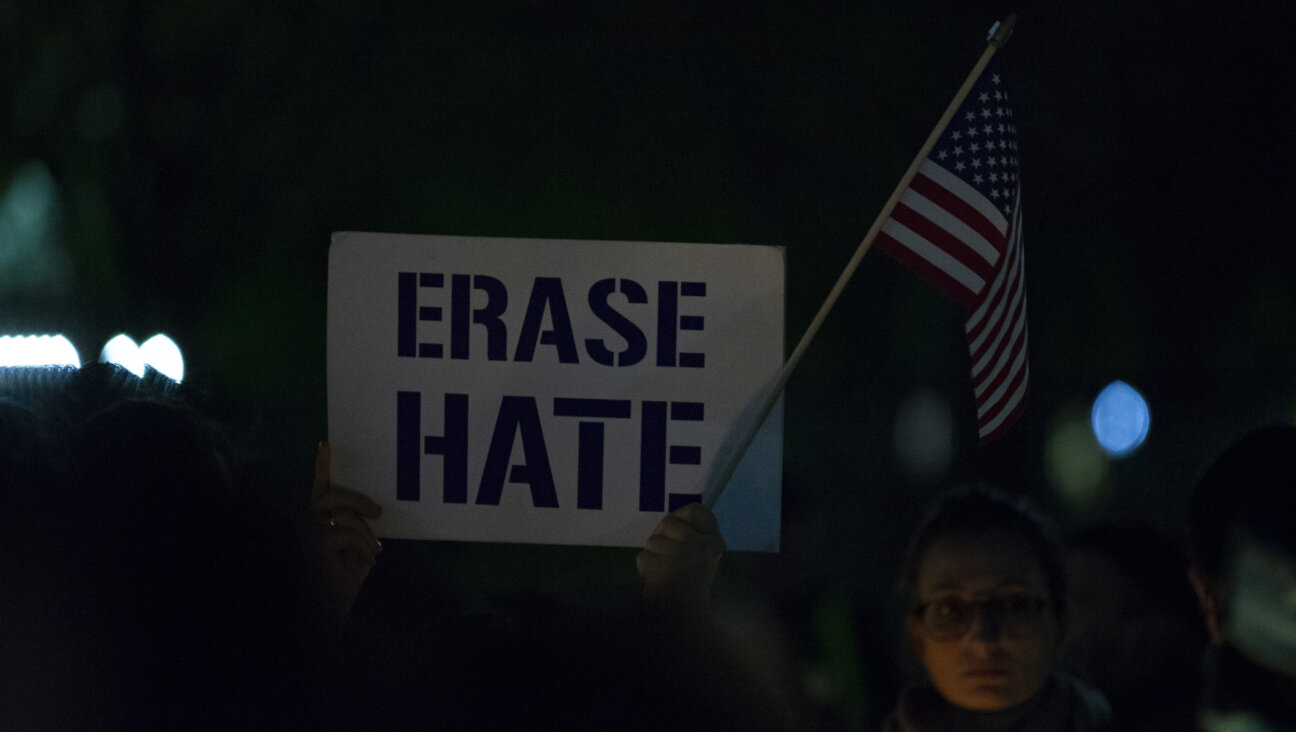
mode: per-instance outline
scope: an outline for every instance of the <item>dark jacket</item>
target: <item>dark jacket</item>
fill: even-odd
[[[1110,729],[1110,708],[1100,693],[1072,677],[1056,673],[1045,685],[1039,694],[1019,707],[1001,712],[974,712],[950,705],[931,685],[911,687],[904,692],[896,708],[884,724],[882,732],[979,732],[983,730],[997,730],[1016,732],[1106,732]],[[1013,721],[1012,717],[1024,713],[1023,718]]]

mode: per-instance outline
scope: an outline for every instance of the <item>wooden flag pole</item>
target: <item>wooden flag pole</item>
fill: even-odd
[[[709,508],[713,508],[749,446],[781,395],[786,383],[864,256],[923,163],[995,52],[1006,43],[1015,25],[1016,15],[1011,13],[1002,23],[995,23],[989,32],[988,45],[871,226],[789,358],[769,392],[761,409],[748,427],[741,441],[737,443],[721,471],[715,473],[704,491],[702,501]]]

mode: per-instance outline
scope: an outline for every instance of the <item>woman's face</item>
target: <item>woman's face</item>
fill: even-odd
[[[1026,540],[1006,534],[991,533],[978,536],[950,536],[933,542],[919,565],[917,584],[919,611],[909,616],[908,634],[918,657],[939,693],[954,706],[977,711],[999,711],[1025,702],[1038,692],[1054,667],[1060,633],[1042,566]]]

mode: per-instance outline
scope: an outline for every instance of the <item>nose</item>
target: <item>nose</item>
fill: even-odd
[[[992,611],[985,603],[978,607],[971,632],[974,639],[982,641],[991,642],[999,640],[1003,631],[1002,624],[996,613]]]

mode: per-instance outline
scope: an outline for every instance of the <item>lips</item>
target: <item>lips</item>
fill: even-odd
[[[992,666],[974,666],[963,671],[961,675],[967,678],[990,679],[996,679],[1009,677],[1010,673],[1008,669],[1002,667]]]

